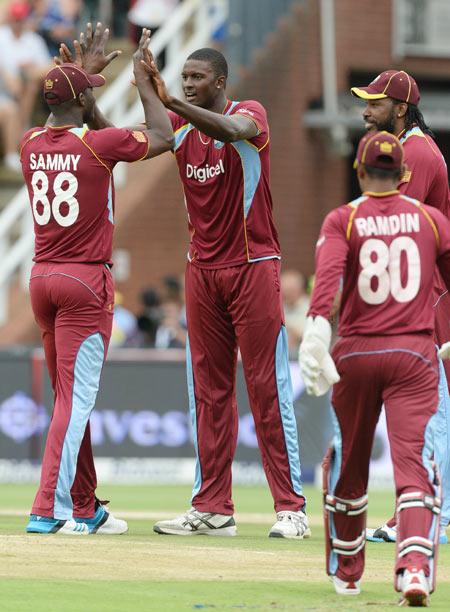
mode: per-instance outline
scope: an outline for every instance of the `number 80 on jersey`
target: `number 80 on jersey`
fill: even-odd
[[[420,286],[421,275],[420,254],[416,242],[409,236],[399,236],[393,240],[390,245],[379,239],[370,239],[364,242],[359,252],[359,262],[362,269],[358,278],[358,291],[361,298],[367,303],[373,305],[379,305],[385,302],[390,295],[398,302],[402,303],[409,302],[417,296]],[[401,269],[402,253],[406,264],[406,284],[402,286],[402,278]]]

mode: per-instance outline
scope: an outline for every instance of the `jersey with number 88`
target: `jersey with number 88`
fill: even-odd
[[[79,203],[75,197],[78,187],[78,181],[74,174],[67,172],[61,172],[56,175],[53,182],[53,189],[54,197],[51,204],[48,197],[49,185],[49,180],[45,172],[38,170],[33,173],[31,183],[33,192],[32,207],[34,218],[37,224],[41,225],[45,225],[49,222],[52,215],[57,223],[63,227],[67,227],[75,223],[79,214]],[[64,215],[62,212],[63,208],[67,208],[67,212]]]
[[[146,156],[149,146],[146,137],[127,129],[108,128],[92,132],[86,128],[68,126],[57,128],[48,125],[44,128],[35,128],[26,133],[22,141],[21,158],[24,177],[28,190],[35,231],[35,262],[42,261],[80,263],[111,263],[114,220],[114,186],[112,170],[118,161],[135,161]]]

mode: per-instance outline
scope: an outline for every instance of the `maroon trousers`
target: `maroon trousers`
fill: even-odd
[[[439,347],[446,342],[450,341],[450,294],[447,292],[443,292],[437,299],[434,306],[435,314],[435,342]],[[442,363],[444,368],[447,385],[450,392],[450,360],[443,360]],[[388,527],[394,527],[397,521],[396,514],[387,521]],[[445,473],[444,471],[442,474],[444,480]],[[450,483],[445,483],[448,488]]]
[[[224,514],[233,514],[231,466],[237,443],[238,419],[235,385],[238,346],[241,352],[248,393],[263,465],[274,500],[275,510],[298,510],[304,506],[300,475],[300,466],[296,422],[293,408],[286,333],[284,325],[279,279],[280,261],[272,259],[216,270],[205,270],[188,263],[186,273],[186,304],[189,342],[187,356],[189,401],[197,459],[196,474],[192,503],[196,509]]]
[[[438,528],[437,515],[419,501],[425,496],[434,501],[437,492],[432,460],[431,438],[427,430],[431,418],[438,408],[438,373],[436,351],[432,337],[420,334],[399,336],[371,337],[354,336],[340,339],[332,353],[342,380],[333,387],[332,403],[335,413],[335,429],[334,454],[328,477],[328,493],[342,500],[358,500],[364,496],[367,489],[370,457],[375,429],[383,402],[385,407],[397,498],[406,500],[398,514],[396,574],[409,564],[425,569],[426,576],[430,574],[430,558],[436,557],[436,548],[427,554]],[[346,581],[359,580],[364,570],[365,515],[354,516],[337,512],[326,515],[330,518],[330,535],[328,571]],[[353,553],[341,554],[333,552],[332,538],[340,542],[337,548],[351,549],[353,543],[360,542]],[[409,501],[416,497],[420,500],[413,503]]]
[[[89,417],[95,403],[101,371],[108,347],[112,324],[114,295],[113,279],[111,273],[104,264],[72,264],[38,263],[33,266],[30,282],[30,292],[33,311],[41,331],[46,361],[54,393],[54,407],[44,453],[40,484],[32,509],[33,514],[64,519],[75,517],[90,517],[94,515],[96,481],[89,427]]]

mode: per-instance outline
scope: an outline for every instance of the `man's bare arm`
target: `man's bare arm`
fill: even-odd
[[[147,49],[150,36],[150,30],[144,28],[142,34],[137,51],[133,54],[134,74],[135,80],[144,111],[145,121],[147,129],[141,130],[146,134],[150,144],[147,158],[155,157],[173,148],[174,142],[172,125],[165,108],[156,92],[152,81],[143,64],[144,49]],[[151,56],[152,68],[155,73],[159,75],[153,58]]]

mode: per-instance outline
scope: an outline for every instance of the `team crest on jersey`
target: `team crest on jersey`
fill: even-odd
[[[410,182],[412,173],[411,170],[407,170],[405,169],[400,181],[401,183]]]
[[[51,79],[46,79],[45,82],[45,88],[48,89],[52,89],[54,84],[54,81]]]
[[[132,134],[135,139],[139,142],[147,142],[147,138],[145,134],[143,132],[139,131],[135,130],[137,131],[132,131]]]

